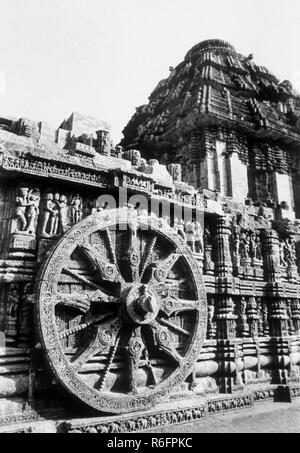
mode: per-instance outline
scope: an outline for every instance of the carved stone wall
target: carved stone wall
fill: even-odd
[[[279,112],[279,105],[295,97],[295,115],[300,113],[299,100],[287,84],[280,84],[272,74],[239,55],[228,43],[214,40],[195,46],[167,80],[161,82],[151,96],[149,105],[140,108],[125,130],[124,149],[111,144],[108,124],[74,114],[53,132],[44,124],[22,119],[18,121],[1,120],[0,129],[0,368],[0,415],[6,417],[21,412],[21,417],[52,409],[50,399],[55,402],[54,413],[59,414],[61,410],[88,418],[90,413],[86,406],[78,406],[78,399],[99,410],[126,412],[147,407],[159,401],[188,400],[200,396],[206,399],[209,414],[277,396],[277,386],[284,386],[293,398],[299,394],[300,364],[300,297],[299,252],[300,221],[295,220],[299,210],[297,193],[299,133],[289,116]],[[204,415],[201,406],[163,414],[150,421],[137,416],[127,423],[101,423],[92,428],[97,432],[133,430],[197,419]],[[123,307],[117,314],[125,325],[134,325],[134,331],[120,334],[120,323],[109,318],[119,303]],[[103,195],[117,202],[111,206],[103,200]],[[115,389],[125,395],[123,399],[115,397]],[[144,224],[153,225],[152,237]],[[123,227],[110,233],[112,224]],[[106,390],[112,393],[111,398],[102,397]],[[145,204],[136,202],[138,195],[143,197]],[[98,330],[102,320],[107,329]],[[38,312],[39,327],[35,319]]]

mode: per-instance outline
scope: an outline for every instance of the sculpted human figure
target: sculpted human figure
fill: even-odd
[[[135,167],[139,167],[140,165],[141,159],[141,155],[140,151],[136,150],[133,150],[132,155],[132,165]]]
[[[245,259],[248,259],[250,255],[250,239],[247,233],[244,233],[242,237],[241,246],[242,257]]]
[[[60,209],[59,207],[60,195],[59,193],[55,193],[53,203],[53,205],[51,217],[51,222],[50,233],[53,237],[54,236],[58,234],[59,222],[59,213]]]
[[[296,256],[296,250],[295,241],[292,237],[288,239],[287,239],[284,244],[285,260],[288,266],[296,266],[297,257]]]
[[[262,255],[262,245],[260,235],[258,232],[256,235],[257,252],[257,258],[258,260],[262,260],[263,256]]]
[[[116,146],[115,153],[116,153],[116,157],[121,159],[123,156],[124,150],[122,146]]]
[[[27,222],[27,227],[26,232],[32,235],[35,233],[36,229],[36,224],[39,213],[39,204],[40,198],[38,194],[37,194],[32,193],[29,197],[28,204],[26,212]]]
[[[246,299],[244,298],[242,298],[240,304],[240,314],[242,317],[246,316],[247,304]]]
[[[195,233],[194,224],[190,222],[188,222],[185,226],[185,239],[187,244],[194,253],[195,250]]]
[[[179,220],[176,217],[173,224],[173,228],[177,234],[179,234],[181,238],[185,241],[186,241],[185,228],[185,224],[183,219]]]
[[[59,209],[59,224],[57,232],[58,234],[65,233],[68,221],[68,211],[67,198],[65,195],[61,195],[59,201],[57,202]]]
[[[257,240],[257,235],[258,234],[255,233],[251,234],[250,243],[250,247],[251,255],[253,259],[257,259],[257,251],[258,247]]]
[[[83,210],[82,203],[80,195],[77,195],[72,201],[71,206],[71,210],[72,222],[74,225],[78,223],[82,220]]]
[[[185,232],[185,223],[183,219],[181,219],[178,224],[178,233],[182,238],[185,242],[186,239]]]
[[[280,266],[286,267],[287,265],[287,263],[285,259],[285,246],[283,242],[281,241],[279,245],[279,250],[280,262]]]
[[[139,166],[138,170],[143,173],[146,173],[149,169],[149,167],[146,159],[141,158],[139,162]]]
[[[199,254],[204,252],[204,245],[203,230],[200,222],[195,222],[195,241],[196,253],[200,253]]]
[[[178,231],[178,227],[179,223],[177,218],[175,218],[174,221],[173,226],[173,228],[177,234]]]
[[[235,258],[236,262],[236,265],[239,265],[240,261],[240,248],[241,244],[240,239],[240,227],[239,229],[238,225],[234,224],[233,231],[233,254]]]
[[[211,234],[209,229],[207,227],[205,230],[204,237],[204,241],[205,247],[210,246],[211,244]]]
[[[49,235],[47,231],[47,226],[49,225],[50,217],[51,219],[51,224],[52,222],[52,217],[54,214],[54,207],[55,205],[53,200],[54,200],[53,194],[52,193],[48,193],[46,196],[46,201],[44,211],[43,223],[42,228],[42,235],[46,236]]]
[[[27,227],[26,210],[28,206],[28,201],[29,189],[27,188],[21,188],[16,198],[16,205],[15,218],[17,222],[17,231],[23,232],[25,231]]]

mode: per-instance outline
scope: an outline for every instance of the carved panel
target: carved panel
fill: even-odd
[[[106,412],[119,413],[143,409],[152,406],[187,378],[192,370],[206,335],[206,304],[204,288],[199,267],[190,250],[170,226],[155,217],[139,216],[127,208],[98,213],[85,219],[67,233],[50,255],[38,279],[38,316],[41,336],[49,363],[60,382],[72,393],[92,407]],[[173,293],[177,287],[178,296]]]

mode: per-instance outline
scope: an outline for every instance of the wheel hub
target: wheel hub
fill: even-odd
[[[149,324],[156,319],[159,311],[158,297],[155,291],[147,285],[137,284],[132,286],[130,290],[126,293],[125,298],[125,305],[126,309],[125,311],[129,318],[134,324],[143,325]]]

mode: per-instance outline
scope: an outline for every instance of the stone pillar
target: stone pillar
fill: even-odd
[[[17,347],[18,329],[19,314],[20,294],[20,284],[16,283],[10,283],[7,288],[6,301],[5,327],[6,343],[7,347]]]
[[[291,308],[292,310],[292,319],[294,327],[294,330],[296,335],[300,335],[300,300],[298,299],[294,299],[296,300],[292,300]]]
[[[231,297],[225,296],[219,296],[217,300],[216,307],[216,313],[215,317],[217,325],[217,339],[229,339],[236,338],[237,317],[235,314],[235,306],[233,301]]]
[[[262,316],[263,332],[263,336],[265,337],[269,337],[270,335],[269,316],[268,317],[269,310],[268,299],[263,299],[262,302]]]
[[[257,305],[258,323],[258,335],[259,337],[263,337],[264,335],[264,329],[263,310],[263,303],[261,298],[257,298]]]
[[[19,323],[18,348],[29,348],[34,338],[33,319],[33,298],[34,300],[33,292],[33,288],[31,283],[26,283],[22,289],[20,298]]]
[[[257,338],[258,338],[259,334],[258,329],[258,323],[259,319],[258,312],[258,305],[256,300],[255,297],[250,297],[248,301],[247,308],[247,318],[248,320],[250,337]]]
[[[285,299],[273,297],[270,301],[269,315],[270,333],[271,337],[279,337],[288,336],[288,321],[287,308],[287,304]]]
[[[204,236],[204,264],[203,268],[205,273],[207,274],[214,275],[215,265],[212,260],[212,248],[213,250],[211,238],[211,233],[208,227],[205,229]]]
[[[233,269],[230,248],[230,244],[231,228],[229,220],[225,217],[220,217],[217,223],[215,241],[215,250],[216,262],[215,267],[216,271],[216,275],[220,277],[224,277],[231,276]]]
[[[269,282],[275,282],[280,280],[280,266],[279,243],[279,238],[277,232],[273,230],[265,230],[263,237],[264,257],[265,280]]]
[[[287,307],[288,325],[288,329],[289,335],[293,336],[295,333],[295,329],[293,321],[292,310],[292,302],[289,298],[286,302],[287,302]]]
[[[212,297],[208,299],[208,322],[207,335],[208,339],[216,339],[216,335],[217,331],[215,317],[215,302],[213,298]]]
[[[249,337],[249,327],[247,321],[247,314],[246,316],[247,308],[247,303],[245,298],[244,297],[240,300],[239,307],[238,326],[239,335],[242,339],[243,338]]]

